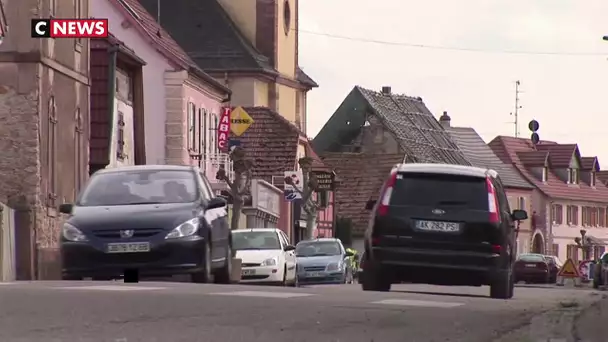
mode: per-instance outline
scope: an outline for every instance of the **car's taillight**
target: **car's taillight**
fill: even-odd
[[[380,199],[380,203],[379,203],[377,211],[377,215],[382,216],[388,214],[389,205],[393,189],[396,182],[397,176],[397,172],[392,172],[389,178],[384,186]]]
[[[498,200],[495,188],[490,178],[486,178],[488,197],[488,201],[489,215],[490,213],[489,219],[491,223],[499,223],[500,221]]]
[[[500,245],[492,245],[492,249],[493,253],[500,254],[502,249],[502,246]]]

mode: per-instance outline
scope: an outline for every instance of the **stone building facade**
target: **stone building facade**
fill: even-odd
[[[0,200],[15,210],[17,275],[18,279],[55,278],[59,276],[60,265],[57,247],[63,217],[57,210],[57,206],[64,202],[72,202],[88,175],[89,97],[89,42],[85,39],[34,39],[30,37],[30,19],[56,17],[63,18],[88,17],[88,0],[3,0],[8,30],[0,47],[0,147]]]

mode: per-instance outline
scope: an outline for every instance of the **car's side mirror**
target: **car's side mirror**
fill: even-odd
[[[211,209],[215,209],[225,207],[227,204],[226,200],[220,197],[214,197],[208,202],[205,209],[209,210]]]
[[[513,211],[511,215],[513,220],[518,221],[520,221],[528,219],[528,216],[526,211],[524,210],[517,210],[513,210]]]
[[[71,214],[73,209],[73,204],[69,203],[66,203],[59,205],[59,212],[65,214]]]
[[[346,251],[345,254],[347,257],[351,257],[355,254],[354,253],[350,251]]]
[[[284,247],[284,251],[289,252],[287,251],[292,251],[296,249],[296,247],[292,245],[287,245]]]
[[[365,210],[366,209],[367,210],[372,210],[374,207],[376,203],[376,200],[368,200],[366,204]]]

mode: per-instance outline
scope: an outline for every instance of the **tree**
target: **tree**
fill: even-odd
[[[318,182],[315,175],[312,172],[312,164],[313,160],[310,156],[309,158],[308,151],[306,156],[298,160],[298,164],[302,170],[303,184],[302,190],[300,190],[295,186],[291,177],[285,177],[285,182],[293,187],[295,191],[299,192],[302,198],[302,208],[306,215],[306,239],[312,239],[313,235],[313,231],[317,220],[318,212],[321,207],[313,197],[313,193],[318,190]]]
[[[346,217],[338,216],[334,225],[335,229],[335,237],[341,240],[344,245],[349,247],[352,246],[352,233],[353,223],[351,219]]]
[[[233,204],[231,222],[231,229],[235,230],[239,228],[239,221],[241,212],[246,199],[250,192],[252,175],[251,171],[253,167],[253,163],[246,158],[246,154],[244,149],[238,146],[232,148],[228,158],[233,162],[234,176],[234,181],[230,180],[224,168],[220,168],[216,174],[216,179],[224,181],[229,186]]]

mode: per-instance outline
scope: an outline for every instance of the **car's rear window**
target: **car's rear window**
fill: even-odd
[[[518,259],[519,260],[527,262],[542,262],[546,261],[544,257],[541,255],[527,254],[523,254],[519,256]]]
[[[397,175],[397,180],[391,198],[390,205],[401,206],[427,206],[431,207],[444,206],[456,206],[474,210],[488,210],[488,196],[486,180],[484,178],[438,174],[430,174],[405,173]]]

